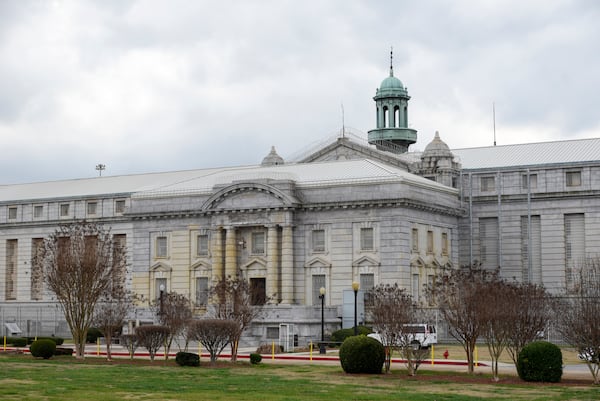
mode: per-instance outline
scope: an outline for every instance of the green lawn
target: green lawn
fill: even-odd
[[[497,400],[597,400],[600,396],[600,388],[591,386],[570,387],[557,385],[517,385],[485,383],[455,383],[443,372],[419,372],[425,375],[436,375],[435,380],[420,381],[408,378],[401,369],[387,375],[347,375],[337,366],[262,364],[253,366],[247,363],[240,363],[219,368],[211,368],[205,363],[199,368],[182,368],[170,362],[157,361],[151,366],[141,365],[109,364],[91,359],[82,363],[64,357],[48,360],[34,360],[30,355],[16,356],[4,356],[0,357],[0,399],[4,401],[14,400],[250,400],[270,401],[275,400],[297,401],[316,400]]]

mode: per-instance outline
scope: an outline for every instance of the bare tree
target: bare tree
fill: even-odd
[[[156,314],[161,325],[169,328],[169,334],[166,340],[165,347],[166,355],[168,355],[174,338],[181,335],[186,327],[187,323],[192,319],[192,310],[190,301],[186,296],[172,292],[162,294],[160,298],[154,302],[152,306]]]
[[[214,300],[213,311],[209,314],[216,319],[231,320],[237,323],[237,329],[232,332],[232,336],[230,340],[231,350],[231,359],[234,363],[237,358],[238,344],[242,334],[260,314],[267,299],[259,299],[253,294],[247,281],[241,277],[232,278],[227,277],[219,280],[211,290],[210,292]]]
[[[558,325],[559,331],[565,341],[576,349],[587,365],[593,377],[594,384],[600,384],[600,326],[599,322],[600,314],[600,258],[590,258],[585,262],[576,276],[574,290],[564,298],[560,305],[558,317]]]
[[[428,296],[439,308],[445,320],[450,325],[450,334],[462,344],[467,357],[469,375],[474,372],[474,351],[477,340],[483,332],[485,325],[485,320],[483,319],[482,300],[487,289],[485,284],[496,277],[498,273],[486,270],[477,265],[454,269],[445,269],[436,276],[428,291]]]
[[[369,311],[373,329],[378,334],[385,349],[385,356],[384,369],[386,373],[389,372],[391,363],[391,355],[394,349],[399,346],[402,330],[402,326],[412,321],[412,316],[410,316],[412,303],[412,298],[407,294],[405,289],[399,287],[397,283],[392,284],[381,284],[373,288],[369,293],[371,304]]]
[[[111,361],[111,345],[113,337],[119,336],[124,322],[131,308],[132,304],[131,299],[127,293],[123,292],[106,298],[96,305],[93,321],[94,326],[100,330],[104,336],[106,343],[107,359]]]
[[[62,308],[72,334],[77,358],[84,358],[85,342],[88,329],[91,325],[96,305],[102,297],[112,288],[124,285],[124,272],[126,268],[126,251],[112,239],[110,231],[97,224],[84,222],[62,225],[46,239],[34,257],[36,264],[41,267],[35,274],[41,274],[48,288],[56,297]]]
[[[482,297],[479,301],[481,304],[481,320],[483,324],[481,333],[485,340],[491,357],[493,381],[499,381],[498,361],[502,353],[508,344],[511,334],[512,326],[513,296],[516,285],[512,285],[503,280],[498,277],[494,277],[488,282],[481,283],[485,290],[480,292]]]
[[[218,358],[223,349],[229,344],[234,335],[239,329],[239,323],[232,320],[216,319],[203,319],[190,322],[190,326],[188,332],[191,339],[198,341],[207,349],[210,355],[210,360],[213,364]]]
[[[428,354],[428,350],[422,347],[416,336],[414,323],[425,321],[425,312],[416,305],[411,297],[404,288],[400,288],[398,283],[392,284],[382,284],[375,287],[368,293],[372,304],[369,309],[370,319],[373,325],[373,329],[379,334],[381,341],[385,348],[386,356],[384,368],[387,373],[390,369],[392,351],[397,348],[405,360],[409,376],[416,375],[418,367]]]
[[[138,338],[136,334],[122,334],[120,338],[121,343],[123,347],[124,347],[128,350],[130,357],[130,359],[133,359],[136,350],[139,344]]]
[[[519,354],[525,345],[538,339],[540,335],[546,328],[554,309],[553,306],[554,300],[542,286],[530,283],[510,283],[510,301],[505,305],[507,316],[506,325],[508,340],[506,348],[516,367]]]
[[[158,325],[149,325],[145,326],[141,326],[136,328],[136,334],[138,341],[139,345],[140,345],[147,349],[150,355],[150,359],[153,361],[158,350],[164,345],[167,338],[169,334],[169,330],[167,327]]]

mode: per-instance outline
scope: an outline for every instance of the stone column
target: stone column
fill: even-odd
[[[276,225],[272,225],[268,227],[267,238],[267,266],[266,289],[266,296],[271,298],[272,302],[276,303],[282,298],[279,290],[279,272],[278,266],[279,262],[278,247],[278,229]]]
[[[225,248],[225,276],[234,279],[237,277],[237,252],[236,233],[234,227],[227,227],[226,231]]]
[[[293,253],[293,233],[291,224],[283,227],[282,235],[281,268],[281,283],[282,303],[287,304],[292,304],[294,300],[294,273],[293,268],[294,264]]]
[[[212,279],[213,283],[219,281],[223,276],[223,259],[222,236],[222,228],[217,228],[213,233],[211,244],[212,274]]]

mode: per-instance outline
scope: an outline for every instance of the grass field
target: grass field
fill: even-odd
[[[0,400],[13,400],[237,400],[260,401],[283,400],[287,401],[324,400],[501,400],[596,400],[600,398],[600,388],[586,385],[579,386],[491,383],[489,377],[481,376],[473,378],[453,373],[419,371],[418,378],[410,378],[401,370],[385,375],[347,375],[337,366],[263,364],[253,365],[246,363],[229,364],[225,362],[214,368],[204,363],[200,368],[182,368],[171,362],[157,361],[152,364],[146,361],[137,364],[111,363],[90,358],[83,362],[64,357],[48,360],[36,360],[27,355],[10,356],[2,355],[0,359]]]

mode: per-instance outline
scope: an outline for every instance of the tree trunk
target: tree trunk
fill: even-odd
[[[231,343],[231,362],[235,362],[237,361],[238,345],[238,341],[236,340]]]
[[[468,370],[468,374],[472,375],[474,372],[474,346],[470,344],[467,344],[467,354]]]
[[[385,346],[384,348],[385,352],[385,356],[384,367],[385,373],[389,373],[390,372],[391,364],[391,355],[392,351],[390,346]]]
[[[111,349],[112,335],[111,337],[110,333],[106,333],[105,336],[106,345],[107,355],[107,360],[110,361],[112,360],[111,353]]]

